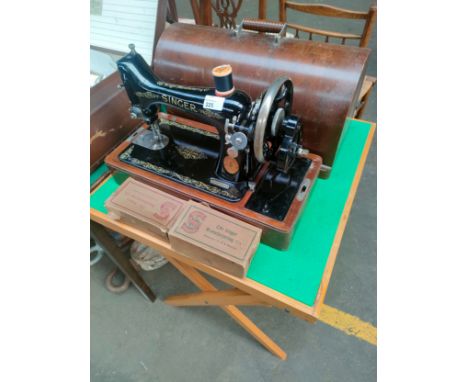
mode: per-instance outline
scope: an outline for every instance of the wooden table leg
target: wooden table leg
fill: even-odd
[[[244,314],[234,305],[220,305],[220,307],[259,342],[272,353],[281,359],[286,361],[287,354],[269,337],[259,328]],[[203,276],[195,269],[178,261],[168,257],[168,259],[179,271],[196,285],[200,289],[204,292],[220,292]]]
[[[91,220],[91,235],[95,242],[102,247],[107,255],[115,264],[131,281],[136,288],[142,293],[144,297],[153,302],[156,300],[156,296],[140,275],[131,264],[129,260],[115,243],[113,239],[105,229],[103,226]]]

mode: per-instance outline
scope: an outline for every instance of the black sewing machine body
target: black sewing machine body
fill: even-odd
[[[219,138],[217,145],[216,165],[214,169],[209,165],[212,177],[219,178],[226,188],[235,188],[234,193],[241,193],[247,186],[244,180],[248,178],[248,173],[252,172],[255,165],[244,151],[238,151],[238,163],[244,163],[244,166],[239,166],[239,171],[233,174],[227,172],[222,165],[220,158],[226,158],[228,146],[218,143],[226,141],[225,121],[234,119],[245,120],[248,112],[251,108],[251,100],[245,92],[235,91],[229,98],[225,98],[219,110],[204,107],[207,97],[215,97],[215,88],[207,88],[185,87],[166,83],[159,80],[155,77],[150,68],[139,54],[130,53],[121,59],[118,63],[123,82],[132,103],[130,111],[136,118],[141,118],[150,125],[156,121],[157,113],[162,105],[170,106],[187,112],[196,114],[201,120],[213,126],[218,130]],[[208,138],[206,142],[196,142],[203,144],[195,146],[201,148],[206,147],[206,155],[211,158],[213,142]],[[250,134],[251,126],[240,125],[236,128],[246,136]],[[175,158],[168,153],[156,152],[154,156],[156,160],[170,157]],[[178,167],[174,162],[168,159],[167,165],[171,168]],[[166,136],[171,137],[171,132],[165,129]],[[169,148],[167,151],[174,153],[174,149]],[[187,143],[192,146],[197,143]],[[175,143],[174,138],[170,143]]]
[[[219,97],[217,88],[186,87],[163,82],[157,78],[141,56],[133,50],[118,62],[118,68],[131,103],[130,112],[132,117],[144,120],[150,128],[142,130],[118,156],[120,161],[144,171],[149,172],[224,200],[234,203],[239,201],[249,192],[249,198],[245,202],[245,208],[278,221],[284,220],[295,198],[309,188],[311,181],[305,182],[313,162],[307,158],[308,151],[300,147],[301,127],[298,117],[291,115],[293,85],[288,78],[280,78],[258,99],[253,102],[246,93],[234,89],[228,96]],[[171,119],[160,120],[157,115],[162,105],[170,106],[197,116],[202,121],[217,130],[200,129]]]

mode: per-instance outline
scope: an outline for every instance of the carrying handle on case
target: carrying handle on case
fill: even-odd
[[[247,30],[260,32],[265,33],[276,33],[275,42],[279,42],[280,38],[285,37],[286,35],[287,24],[285,23],[268,20],[259,19],[245,18],[238,26],[235,34],[239,37],[242,30]]]

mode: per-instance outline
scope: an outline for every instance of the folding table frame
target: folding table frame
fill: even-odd
[[[105,243],[108,249],[111,245],[106,241],[101,225],[147,245],[159,251],[168,261],[202,291],[198,293],[170,296],[165,298],[164,302],[173,306],[218,306],[222,309],[267,349],[282,360],[287,358],[286,352],[249,319],[238,307],[242,305],[255,306],[274,306],[309,322],[314,323],[319,316],[341,241],[359,183],[373,136],[375,125],[369,123],[370,127],[353,178],[323,273],[319,288],[312,306],[307,305],[282,293],[249,278],[242,278],[236,277],[204,264],[172,249],[169,243],[124,223],[112,219],[105,213],[94,208],[90,209],[91,229],[98,243]],[[119,252],[107,251],[109,256],[130,279],[143,295],[151,301],[155,299],[154,294],[138,273],[131,266],[128,259]],[[219,290],[209,282],[201,272],[206,273],[232,287],[226,290]],[[106,177],[101,184],[105,183]]]

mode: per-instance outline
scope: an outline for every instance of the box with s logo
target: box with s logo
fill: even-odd
[[[169,237],[170,243],[174,250],[215,268],[238,277],[245,277],[253,256],[259,244],[262,230],[258,228],[198,203],[191,201],[187,203],[187,207],[180,215],[169,231]]]
[[[140,229],[151,234],[159,236],[167,241],[169,229],[186,206],[187,202],[157,189],[140,182],[132,178],[128,178],[106,201],[105,206],[109,212],[109,216]]]

